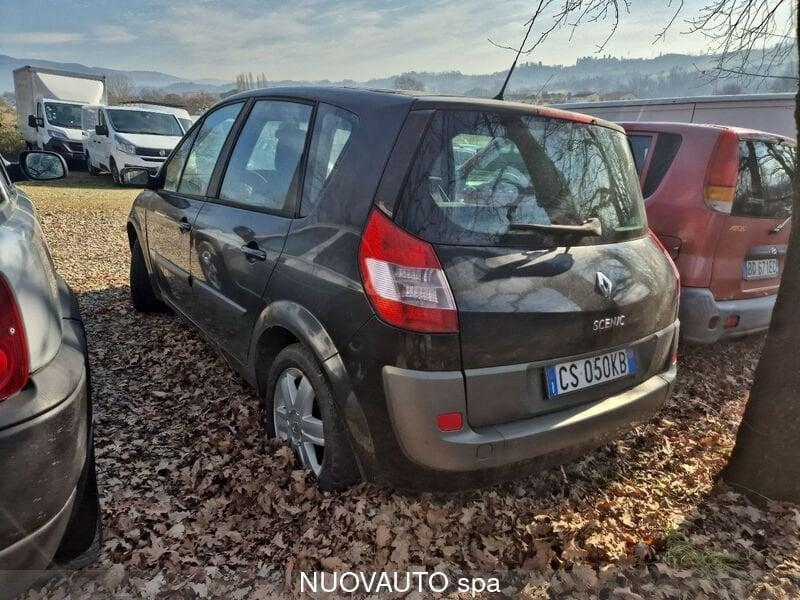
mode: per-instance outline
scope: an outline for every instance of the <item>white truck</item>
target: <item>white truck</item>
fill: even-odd
[[[629,122],[638,121],[710,124],[740,127],[778,134],[795,139],[797,135],[794,117],[795,93],[771,93],[764,94],[730,95],[691,97],[559,104],[554,107],[582,113],[614,122]]]
[[[25,66],[13,71],[18,122],[19,128],[29,148],[54,151],[72,161],[82,161],[85,156],[85,137],[81,125],[81,106],[88,104],[107,104],[106,77]]]

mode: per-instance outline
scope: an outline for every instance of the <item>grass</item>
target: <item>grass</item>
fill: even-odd
[[[708,577],[721,574],[726,571],[742,568],[743,560],[736,556],[698,547],[679,534],[675,532],[668,534],[666,541],[667,547],[663,560],[670,566],[674,568],[693,569],[699,571]]]
[[[66,179],[49,182],[28,182],[20,185],[40,210],[51,208],[81,210],[129,210],[133,201],[139,193],[140,189],[115,186],[108,175],[91,176],[84,171],[72,171]]]

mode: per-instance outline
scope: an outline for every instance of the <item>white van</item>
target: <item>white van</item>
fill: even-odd
[[[124,167],[144,167],[153,174],[157,173],[160,167],[183,136],[184,130],[175,115],[162,109],[133,107],[101,106],[94,105],[83,107],[82,125],[86,133],[86,156],[88,172],[93,175],[103,171],[110,172],[115,183],[120,183],[119,174]]]
[[[13,76],[19,129],[29,149],[35,148],[57,152],[68,160],[78,161],[84,158],[84,137],[81,127],[81,107],[86,104],[106,104],[106,86],[105,77],[26,66],[13,71]]]

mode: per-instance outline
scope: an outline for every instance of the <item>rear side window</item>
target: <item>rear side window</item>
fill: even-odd
[[[628,141],[623,133],[604,127],[521,114],[462,111],[440,111],[434,117],[426,133],[408,179],[396,217],[398,223],[409,231],[433,243],[473,245],[549,246],[563,242],[565,238],[524,227],[528,225],[579,225],[594,217],[601,221],[603,233],[600,237],[571,238],[571,243],[586,245],[623,240],[642,235],[645,227],[644,209],[638,180]]]
[[[646,164],[648,155],[653,141],[653,137],[649,135],[630,135],[629,138],[636,168],[638,174],[641,177],[643,169]]]
[[[665,133],[659,133],[656,139],[655,146],[652,151],[652,156],[642,186],[642,191],[644,198],[648,198],[657,190],[671,166],[677,154],[682,142],[682,138],[679,134]]]
[[[339,163],[358,121],[355,115],[346,111],[324,104],[320,104],[317,113],[305,182],[301,210],[301,216],[305,216],[311,213],[319,202],[326,184],[336,169]]]
[[[204,196],[221,150],[242,106],[241,102],[221,107],[206,117],[197,135],[186,162],[178,189],[178,193],[200,196]]]
[[[739,147],[739,172],[735,199],[732,209],[732,215],[769,218],[787,218],[791,213],[793,193],[793,179],[797,166],[797,149],[786,145],[769,143],[758,141],[741,141]]]

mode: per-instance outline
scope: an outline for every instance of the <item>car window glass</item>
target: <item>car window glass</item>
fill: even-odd
[[[659,133],[657,137],[655,145],[642,188],[644,198],[647,198],[657,190],[670,168],[676,156],[681,145],[682,139],[680,135],[668,133]]]
[[[304,187],[301,209],[301,216],[309,214],[318,204],[326,184],[338,165],[358,120],[356,116],[346,111],[324,104],[320,104],[316,117]]]
[[[646,163],[652,142],[652,136],[646,135],[630,135],[629,138],[632,150],[637,173],[641,176],[643,170]]]
[[[752,141],[741,141],[740,149],[739,173],[735,199],[732,211],[733,215],[772,218],[786,218],[791,212],[793,192],[793,179],[797,164],[797,154],[796,149],[786,145]]]
[[[304,150],[312,106],[293,102],[263,100],[255,103],[233,150],[220,191],[220,198],[252,207],[281,211],[291,206],[296,196],[299,182],[301,161]]]
[[[11,184],[2,162],[2,158],[0,158],[0,204],[6,200],[10,197],[10,190]]]
[[[222,107],[207,116],[199,130],[186,162],[178,189],[178,193],[201,196],[205,195],[210,180],[221,150],[242,106],[241,102]]]
[[[173,192],[177,191],[178,185],[183,168],[192,145],[197,134],[197,129],[191,135],[184,139],[170,160],[166,163],[165,170],[165,176],[163,188],[164,190]]]

